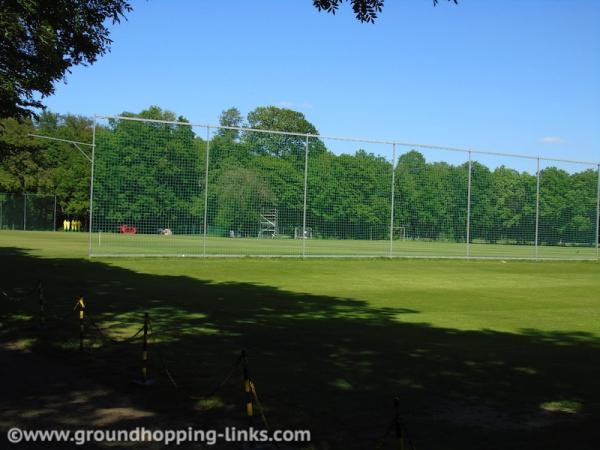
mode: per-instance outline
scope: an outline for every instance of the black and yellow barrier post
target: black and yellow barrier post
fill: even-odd
[[[82,351],[84,350],[84,335],[85,327],[84,323],[85,309],[85,305],[83,297],[80,297],[77,302],[75,306],[76,311],[79,307],[79,318],[80,334],[79,332],[80,341],[79,350]]]
[[[45,328],[46,323],[45,310],[45,300],[42,281],[40,280],[38,283],[38,290],[39,306],[40,310],[39,315],[39,325],[41,329]]]
[[[150,321],[148,313],[144,313],[143,335],[142,354],[142,367],[141,371],[142,375],[141,379],[137,380],[134,380],[134,383],[140,386],[149,386],[155,383],[155,380],[148,377],[148,343],[149,321]]]
[[[244,384],[245,400],[245,409],[249,427],[252,427],[253,423],[254,410],[253,399],[253,388],[251,378],[250,380],[248,365],[246,350],[242,350],[241,359],[242,363]]]
[[[400,402],[397,396],[394,400],[394,405],[395,413],[394,418],[395,438],[396,448],[399,450],[406,450],[405,442],[405,438],[403,434],[403,428],[401,419],[400,414]]]

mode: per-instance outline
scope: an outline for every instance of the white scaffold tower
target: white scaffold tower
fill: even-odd
[[[279,233],[278,226],[278,212],[277,208],[272,208],[268,209],[263,209],[260,215],[259,224],[259,231],[258,236],[259,238],[268,237],[273,238],[277,238]]]

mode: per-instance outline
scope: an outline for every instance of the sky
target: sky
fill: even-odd
[[[302,111],[323,135],[361,137],[592,161],[600,160],[600,0],[460,0],[458,6],[441,0],[436,8],[430,0],[386,0],[384,9],[375,24],[362,24],[354,19],[349,3],[343,4],[336,16],[317,11],[310,0],[242,0],[196,1],[149,0],[132,2],[134,9],[123,22],[111,27],[112,50],[90,67],[75,67],[64,83],[57,84],[55,94],[45,100],[50,110],[61,113],[115,115],[125,111],[138,112],[153,104],[172,111],[195,123],[217,124],[221,111],[235,105],[244,115],[258,106],[274,105]]]

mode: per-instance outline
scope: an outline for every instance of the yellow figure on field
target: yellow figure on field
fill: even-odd
[[[81,222],[79,220],[75,220],[74,222],[75,228],[74,226],[74,231],[79,231]]]
[[[67,231],[70,231],[71,229],[71,220],[67,220]]]
[[[65,218],[63,221],[63,231],[67,231],[67,221]]]

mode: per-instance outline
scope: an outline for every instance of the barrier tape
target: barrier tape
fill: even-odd
[[[264,425],[267,430],[271,431],[271,428],[268,421],[261,402],[256,391],[256,388],[253,382],[251,382],[251,389],[253,396],[254,399],[258,408],[258,410]],[[275,446],[278,447],[276,443],[275,442]]]
[[[99,326],[97,322],[85,314],[86,305],[83,297],[78,298],[72,310],[63,316],[51,315],[46,315],[43,288],[41,282],[35,288],[14,298],[8,295],[6,291],[0,289],[0,295],[12,300],[20,300],[32,294],[37,290],[40,295],[40,320],[43,325],[47,316],[61,322],[72,316],[79,309],[80,343],[80,350],[84,349],[85,330],[94,330],[102,341],[115,345],[128,343],[138,338],[140,334],[144,331],[143,368],[143,380],[147,380],[148,344],[151,338],[154,345],[153,350],[157,355],[162,369],[168,378],[170,383],[177,391],[184,392],[173,377],[157,344],[156,335],[165,334],[164,330],[155,334],[152,326],[152,322],[146,312],[144,325],[131,336],[121,340],[115,339]],[[257,393],[256,387],[249,375],[246,351],[242,351],[227,374],[221,379],[209,393],[200,397],[184,394],[190,399],[206,399],[212,397],[226,384],[241,365],[244,382],[244,389],[246,396],[246,411],[251,427],[254,414],[253,404],[256,404],[262,422],[267,430],[271,429],[262,404]],[[275,447],[279,448],[276,442]]]
[[[206,395],[201,397],[197,399],[204,399],[209,398],[215,395],[225,384],[231,377],[242,362],[242,357],[240,354],[236,360],[234,364],[230,370],[222,380]]]
[[[167,376],[172,386],[177,390],[184,393],[189,399],[196,400],[200,400],[209,398],[213,396],[220,390],[236,371],[244,360],[245,352],[238,357],[229,371],[219,383],[207,394],[200,397],[191,395],[184,391],[175,380],[170,371],[161,353],[158,348],[151,320],[148,320],[150,338],[154,344],[153,349],[158,356],[161,365],[164,372]],[[266,429],[271,430],[270,425],[265,413],[264,408],[258,396],[255,384],[248,378],[246,383],[247,393],[256,404],[262,421]],[[247,414],[253,417],[253,408],[247,409]],[[275,447],[279,447],[275,442]]]
[[[142,332],[144,328],[143,326],[135,333],[131,336],[120,340],[113,338],[97,324],[97,322],[92,319],[88,316],[86,319],[90,324],[98,333],[99,336],[106,342],[113,345],[125,344],[136,339]]]

